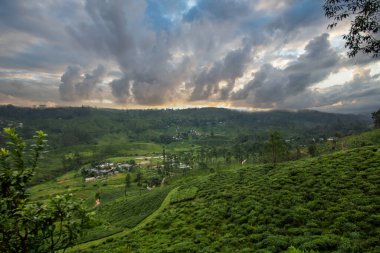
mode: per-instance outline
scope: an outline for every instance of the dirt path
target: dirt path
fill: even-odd
[[[115,238],[115,239],[123,237],[128,234],[136,230],[140,229],[152,220],[164,210],[170,203],[170,199],[173,194],[178,190],[178,187],[170,191],[166,197],[163,201],[160,207],[147,217],[143,220],[137,225],[131,229],[127,229],[127,228],[121,232],[92,241],[76,245],[72,247],[67,249],[66,252],[75,252],[79,250],[88,249],[89,247],[98,245],[104,242],[109,238]]]

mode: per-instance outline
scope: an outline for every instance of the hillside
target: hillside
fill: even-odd
[[[140,141],[166,144],[177,141],[173,136],[177,135],[185,140],[213,135],[222,136],[230,140],[240,135],[253,135],[257,137],[262,137],[271,129],[278,129],[288,138],[296,137],[302,139],[312,137],[332,136],[338,133],[344,135],[362,131],[368,128],[371,123],[369,116],[325,113],[314,111],[298,111],[294,112],[288,111],[247,112],[218,108],[210,108],[175,110],[122,110],[98,109],[85,107],[79,108],[48,108],[44,109],[32,108],[24,108],[9,106],[0,106],[0,127],[13,126],[18,127],[26,138],[30,137],[36,129],[41,129],[47,132],[53,148],[81,145],[96,144],[104,137],[110,134],[119,134],[132,141]],[[199,133],[193,136],[189,130],[195,130]]]
[[[282,111],[257,112],[253,113],[217,108],[211,108],[176,110],[121,110],[99,109],[85,107],[79,108],[24,108],[9,106],[0,106],[0,127],[16,127],[26,140],[31,137],[35,130],[40,129],[48,133],[49,147],[46,159],[41,162],[41,167],[44,171],[39,171],[34,179],[35,183],[53,179],[77,167],[64,161],[78,153],[83,164],[95,161],[99,161],[112,157],[119,157],[156,154],[161,153],[163,145],[170,150],[188,150],[192,147],[217,148],[229,149],[231,153],[239,152],[245,156],[264,152],[262,143],[266,141],[271,130],[277,130],[282,134],[283,138],[289,140],[289,144],[293,149],[299,145],[307,145],[312,139],[327,138],[331,136],[343,136],[367,130],[371,123],[369,117],[357,115],[331,114],[314,111],[300,111],[296,112]],[[0,138],[0,143],[5,139]]]
[[[54,0],[0,0],[0,253],[257,253],[380,253],[380,0]]]
[[[27,138],[32,127],[43,127],[49,135],[50,148],[41,162],[33,183],[28,189],[32,202],[44,201],[58,194],[70,193],[76,201],[81,199],[92,219],[70,252],[280,252],[288,250],[292,252],[379,252],[378,240],[379,208],[380,129],[363,132],[371,125],[368,119],[362,116],[326,114],[312,111],[251,113],[212,108],[180,110],[117,111],[82,108],[30,109],[25,108],[1,107],[1,124],[16,127]],[[87,136],[89,142],[83,142],[82,136]],[[316,152],[310,152],[310,146],[315,146]]]
[[[293,246],[301,250],[323,252],[376,252],[380,250],[378,242],[379,235],[380,183],[379,171],[380,167],[380,144],[352,149],[318,157],[282,163],[275,167],[267,165],[252,165],[241,168],[227,168],[212,174],[174,181],[171,187],[178,187],[170,199],[170,204],[143,227],[109,237],[100,244],[95,241],[73,249],[76,252],[247,252],[281,252]],[[127,197],[125,207],[115,202],[112,206],[119,209],[117,218],[113,218],[115,223],[129,218],[132,212],[128,207],[128,201],[134,201]],[[366,136],[380,136],[380,130],[362,134]]]

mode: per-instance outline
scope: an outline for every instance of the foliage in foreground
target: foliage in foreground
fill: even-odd
[[[316,251],[321,252],[376,252],[380,250],[378,243],[380,218],[378,214],[380,209],[379,171],[380,167],[380,146],[370,146],[311,159],[279,164],[274,168],[270,166],[260,166],[233,171],[217,173],[208,180],[193,184],[198,190],[193,200],[174,203],[141,230],[136,231],[120,240],[112,240],[99,247],[93,248],[90,252],[124,252],[130,250],[134,252],[274,252],[281,252],[289,249],[290,252]]]
[[[16,130],[8,128],[3,130],[8,139],[7,146],[0,149],[0,225],[0,252],[52,252],[61,248],[65,249],[77,238],[81,229],[87,220],[87,214],[77,202],[73,201],[71,195],[56,196],[44,202],[31,202],[27,193],[27,187],[34,173],[41,153],[44,148],[46,134],[41,131],[37,131],[34,137],[35,142],[28,151],[27,146],[15,131]]]
[[[348,56],[353,57],[360,52],[370,54],[374,57],[378,57],[380,52],[380,41],[378,35],[380,24],[379,18],[380,12],[380,2],[377,0],[355,0],[325,0],[323,8],[327,17],[333,20],[331,24],[327,27],[332,28],[339,23],[347,19],[351,19],[351,26],[348,34],[342,35],[346,42],[345,47],[349,49]]]

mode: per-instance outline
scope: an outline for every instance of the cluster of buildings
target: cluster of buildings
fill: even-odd
[[[198,137],[202,135],[199,131],[192,129],[189,130],[185,132],[181,132],[180,133],[179,128],[176,129],[176,133],[172,138],[173,140],[178,141],[182,140],[187,139],[191,136],[192,137]]]
[[[118,163],[106,162],[97,165],[93,167],[86,167],[81,169],[81,172],[85,179],[85,182],[91,182],[103,177],[117,174],[121,172],[130,172],[133,167],[133,165],[128,163]]]

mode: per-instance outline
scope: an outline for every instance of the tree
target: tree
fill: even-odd
[[[271,156],[271,159],[273,163],[274,168],[281,157],[282,156],[283,156],[286,150],[286,144],[284,140],[282,138],[279,132],[275,131],[272,131],[270,134],[269,140],[268,144]]]
[[[316,142],[311,142],[313,143],[309,144],[308,149],[308,153],[313,157],[315,157],[317,154],[317,147],[315,143]]]
[[[340,22],[348,18],[353,18],[350,29],[348,34],[343,35],[343,37],[346,42],[345,47],[349,49],[348,54],[349,57],[354,57],[359,52],[370,54],[374,57],[378,57],[380,52],[380,41],[378,32],[380,28],[380,0],[326,0],[323,7],[325,14],[328,18],[333,20],[331,24],[327,25],[329,29],[333,28]]]
[[[167,155],[166,150],[164,145],[162,153],[163,161],[163,173],[164,175],[168,175],[169,173],[171,163],[170,154],[168,154]]]
[[[296,149],[296,158],[297,160],[300,159],[301,155],[301,150],[300,146],[297,146]]]
[[[131,177],[129,173],[128,173],[125,178],[125,196],[127,192],[128,187],[129,188],[131,184]]]
[[[88,220],[88,216],[80,204],[72,200],[72,195],[67,195],[55,196],[44,202],[36,201],[31,202],[27,192],[27,188],[35,171],[40,157],[43,150],[46,145],[46,134],[41,131],[37,131],[34,137],[34,144],[29,147],[15,131],[14,129],[8,128],[3,130],[8,140],[5,147],[0,149],[0,225],[0,252],[53,252],[59,249],[65,249],[73,243]]]
[[[235,159],[240,163],[243,161],[243,150],[239,144],[237,144],[233,146],[233,151]]]
[[[137,182],[137,186],[141,187],[142,185],[143,176],[141,172],[139,170],[136,175],[136,180],[135,181]]]
[[[75,154],[71,154],[67,156],[63,156],[62,159],[63,170],[68,171],[79,168],[80,167],[84,164],[83,159],[79,153],[77,152],[73,153]]]
[[[97,191],[95,194],[95,201],[100,200],[100,192]]]
[[[372,118],[374,123],[374,127],[376,128],[380,128],[380,109],[377,111],[372,113]]]
[[[128,165],[129,164],[133,166],[136,166],[136,161],[132,159],[128,161]]]

